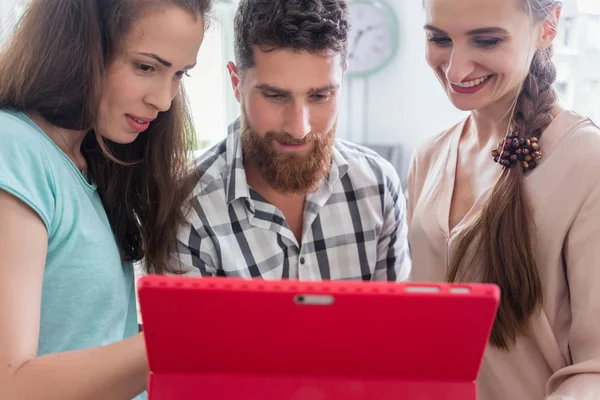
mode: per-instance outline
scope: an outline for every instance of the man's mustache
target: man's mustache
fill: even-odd
[[[302,139],[297,139],[288,133],[274,132],[270,131],[265,134],[264,140],[267,141],[275,140],[282,144],[287,145],[300,145],[310,143],[313,141],[316,136],[312,133],[309,134]]]

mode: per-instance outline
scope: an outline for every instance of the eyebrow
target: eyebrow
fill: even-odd
[[[255,87],[260,90],[264,90],[268,91],[282,95],[291,96],[292,92],[291,91],[275,87],[268,84],[260,84]],[[313,88],[308,91],[309,94],[314,94],[329,91],[333,91],[339,88],[339,85],[332,85],[334,84],[317,88]]]
[[[476,35],[483,34],[489,34],[491,33],[508,35],[510,33],[506,29],[498,27],[488,27],[484,28],[480,28],[471,30],[466,33],[470,36]],[[449,35],[444,31],[431,25],[424,25],[424,29],[445,35]]]
[[[168,68],[172,67],[172,63],[165,60],[159,56],[153,53],[138,52],[137,54],[151,58],[157,61],[164,66]],[[183,68],[187,70],[194,68],[196,64],[195,62],[194,64],[188,65]]]
[[[309,94],[314,94],[324,92],[334,91],[338,89],[340,85],[336,85],[332,84],[323,87],[311,89],[309,92]]]

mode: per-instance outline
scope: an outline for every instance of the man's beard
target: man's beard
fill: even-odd
[[[278,192],[282,194],[308,194],[317,190],[321,181],[328,176],[331,166],[331,158],[336,126],[327,132],[312,132],[300,141],[294,138],[289,134],[269,131],[263,137],[248,123],[248,119],[244,111],[241,120],[241,140],[245,161],[254,163],[269,185]],[[306,143],[313,146],[309,151],[293,152],[287,153],[276,149],[274,141],[284,144],[302,144]]]

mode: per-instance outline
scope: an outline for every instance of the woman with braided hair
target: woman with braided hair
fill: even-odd
[[[427,60],[454,106],[471,114],[464,120],[428,141],[414,154],[408,180],[409,190],[408,220],[413,266],[412,279],[416,281],[481,282],[496,283],[502,290],[501,302],[478,379],[481,400],[530,399],[600,399],[600,212],[600,129],[589,120],[560,106],[552,86],[557,73],[550,57],[562,6],[555,0],[423,0],[426,12]]]

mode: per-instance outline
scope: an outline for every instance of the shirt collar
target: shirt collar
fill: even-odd
[[[234,200],[241,199],[250,199],[250,189],[247,183],[246,174],[243,162],[243,155],[240,137],[240,120],[239,118],[229,126],[226,141],[226,155],[227,177],[227,184],[224,188],[228,207]]]

